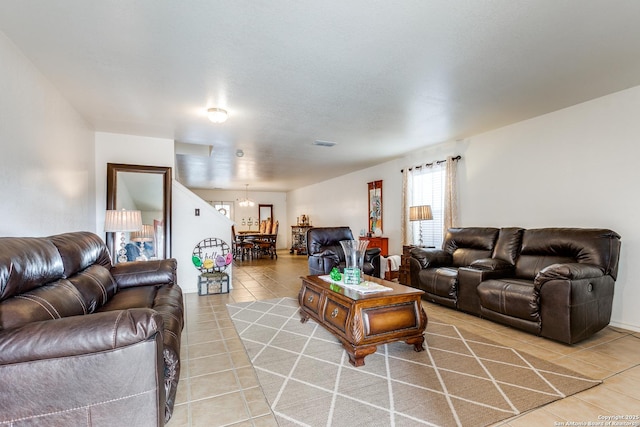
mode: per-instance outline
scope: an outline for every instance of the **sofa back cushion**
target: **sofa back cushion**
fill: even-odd
[[[0,241],[0,302],[43,285],[63,278],[64,272],[64,267],[62,259],[56,247],[48,239],[36,238],[2,237]]]
[[[46,285],[35,288],[2,302],[0,309],[0,330],[16,328],[32,322],[48,320],[77,315],[87,314],[87,308],[77,289],[65,278]]]
[[[620,236],[616,233],[607,229],[550,228],[525,230],[523,234],[521,251],[516,266],[516,277],[526,279],[533,280],[540,270],[552,264],[561,263],[583,263],[598,266],[615,280],[617,275],[620,246]]]
[[[96,264],[90,266],[84,270],[74,275],[67,280],[77,289],[80,295],[88,313],[93,313],[99,308],[105,305],[117,292],[117,285],[115,279],[105,267]]]
[[[86,232],[71,232],[48,237],[48,239],[57,247],[64,264],[64,271],[65,277],[70,277],[92,265],[97,264],[107,268],[111,267],[111,259],[106,246],[102,239],[94,233]]]
[[[307,244],[308,254],[311,255],[323,252],[326,250],[330,250],[337,254],[340,261],[345,261],[344,250],[339,242],[343,240],[353,240],[353,235],[351,229],[348,227],[343,226],[341,227],[315,227],[308,230],[307,235]]]
[[[498,259],[505,261],[512,266],[514,266],[520,252],[524,230],[521,228],[512,227],[510,228],[501,228],[499,234],[492,257]]]
[[[474,261],[478,259],[487,258],[491,258],[499,233],[499,229],[495,228],[467,227],[465,228],[450,228],[447,232],[444,239],[442,249],[446,252],[452,255],[453,263],[454,267],[468,266]]]

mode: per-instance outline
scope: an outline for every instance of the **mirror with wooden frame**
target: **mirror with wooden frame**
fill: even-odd
[[[259,204],[259,221],[261,222],[264,220],[269,220],[269,219],[273,220],[273,211],[272,213],[273,205],[271,204]]]
[[[163,259],[171,257],[171,192],[172,176],[170,167],[136,165],[107,163],[107,210],[113,210],[128,209],[141,211],[144,230],[150,230],[151,238],[147,236],[142,239],[130,234],[126,235],[128,262],[137,258],[133,254],[139,255],[144,254],[146,259]],[[113,257],[117,253],[114,233],[106,233],[106,243]]]

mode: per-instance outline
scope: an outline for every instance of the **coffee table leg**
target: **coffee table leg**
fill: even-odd
[[[425,350],[424,345],[424,339],[425,341],[424,335],[420,335],[419,337],[415,337],[405,340],[405,344],[406,343],[410,345],[412,344],[414,345],[414,349],[416,352],[420,352]]]
[[[299,313],[301,318],[300,321],[302,323],[306,323],[310,317],[309,316],[307,313],[302,310],[300,310]]]
[[[354,366],[357,367],[365,365],[364,358],[368,355],[375,353],[377,349],[377,346],[367,346],[354,348],[350,346],[342,344],[347,352],[349,358],[349,362]]]

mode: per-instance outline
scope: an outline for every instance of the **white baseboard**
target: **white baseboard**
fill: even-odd
[[[622,322],[610,321],[609,325],[614,327],[631,331],[636,332],[640,332],[640,326],[636,325],[627,324]]]

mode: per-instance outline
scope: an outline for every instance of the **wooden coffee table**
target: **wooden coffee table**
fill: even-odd
[[[408,344],[413,344],[415,351],[424,351],[424,331],[427,325],[427,317],[422,307],[421,298],[423,291],[392,282],[366,275],[364,279],[393,289],[392,291],[364,294],[330,283],[316,276],[302,277],[302,285],[298,298],[300,306],[300,316],[303,323],[312,318],[331,332],[341,341],[349,356],[350,363],[356,367],[364,365],[364,358],[376,351],[377,345],[397,341],[404,341]]]

